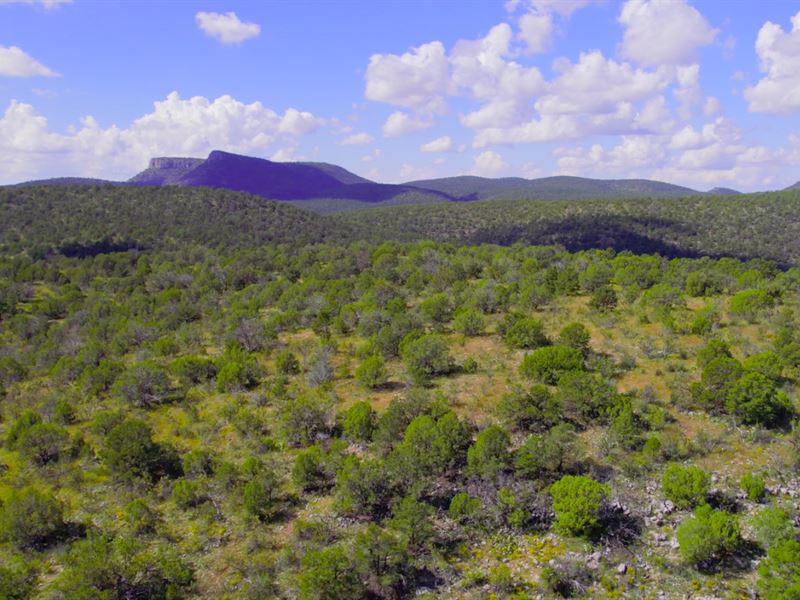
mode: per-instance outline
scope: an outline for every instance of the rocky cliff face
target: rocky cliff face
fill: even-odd
[[[174,157],[157,157],[151,159],[149,163],[148,169],[161,170],[168,170],[179,169],[188,170],[200,165],[205,159],[194,158]]]
[[[128,183],[136,185],[174,185],[178,184],[181,178],[205,162],[206,159],[178,157],[157,157],[150,160],[148,168],[144,171],[131,178]]]

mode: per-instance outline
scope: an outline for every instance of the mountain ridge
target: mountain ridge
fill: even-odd
[[[66,177],[26,182],[15,185],[106,185],[204,187],[244,192],[272,200],[309,202],[308,206],[314,209],[315,204],[325,205],[325,211],[348,210],[377,205],[422,204],[484,200],[578,200],[616,198],[671,198],[697,196],[739,194],[736,190],[719,187],[706,192],[666,182],[646,179],[599,179],[561,175],[530,179],[519,177],[490,178],[468,175],[413,181],[396,184],[380,183],[358,175],[336,164],[310,161],[284,162],[214,150],[206,158],[176,157],[153,157],[146,168],[126,181]],[[799,182],[785,189],[790,190],[800,186]]]

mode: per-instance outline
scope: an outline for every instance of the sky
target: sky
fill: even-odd
[[[148,2],[129,0],[0,0],[0,184],[62,175],[125,179],[144,169],[153,156],[205,156],[214,148],[281,161],[302,160],[332,162],[376,181],[393,182],[467,174],[491,177],[573,175],[600,178],[650,178],[706,190],[717,186],[749,191],[784,188],[800,179],[800,2],[779,0],[449,0]]]

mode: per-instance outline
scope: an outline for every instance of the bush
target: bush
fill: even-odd
[[[385,464],[381,461],[376,459],[367,459],[361,460],[355,456],[348,456],[344,461],[336,476],[336,496],[334,505],[337,511],[344,514],[378,517],[385,513],[391,496],[387,480]]]
[[[456,315],[453,321],[453,327],[455,331],[466,336],[476,336],[482,334],[485,329],[485,317],[481,311],[471,308],[466,308],[459,311]]]
[[[751,372],[745,374],[729,391],[726,402],[726,408],[729,413],[739,418],[745,425],[752,425],[777,426],[785,420],[791,412],[791,403],[784,393],[776,388],[775,383],[760,373]]]
[[[581,370],[583,366],[583,357],[578,350],[562,346],[552,346],[538,349],[525,356],[519,369],[521,374],[527,378],[540,380],[551,385],[557,383],[561,375],[566,372]]]
[[[170,370],[186,385],[196,385],[210,380],[215,378],[217,374],[217,368],[212,359],[204,357],[194,356],[186,356],[175,359],[170,365]]]
[[[777,354],[768,351],[752,355],[746,358],[744,362],[744,370],[758,373],[776,382],[780,380],[782,373],[782,362]]]
[[[124,372],[117,380],[113,388],[114,393],[122,398],[132,406],[139,408],[151,408],[167,400],[170,392],[171,384],[167,372],[157,364],[152,362],[145,362],[134,366]]]
[[[277,353],[275,358],[276,368],[279,373],[285,375],[293,375],[300,372],[300,365],[298,360],[294,354],[288,349],[284,349]]]
[[[765,291],[756,289],[739,292],[730,298],[730,311],[732,315],[738,316],[750,321],[755,321],[759,314],[772,305],[772,300]]]
[[[193,581],[193,574],[190,568],[173,549],[161,546],[152,547],[148,544],[129,538],[110,539],[105,537],[94,537],[74,543],[66,557],[65,568],[54,581],[53,587],[61,598],[146,598],[156,600],[177,600],[190,597],[190,587]]]
[[[588,477],[567,475],[551,486],[550,493],[553,499],[553,507],[556,514],[555,527],[564,534],[585,537],[589,536],[596,532],[600,519],[600,509],[611,493],[608,487]]]
[[[283,402],[279,410],[278,421],[281,432],[288,443],[293,446],[306,446],[314,443],[319,435],[325,433],[330,428],[333,414],[333,403],[331,399],[312,393],[306,393],[294,399],[288,399]]]
[[[42,422],[41,416],[37,413],[30,410],[26,410],[18,416],[9,429],[5,439],[5,447],[10,450],[15,450],[22,435],[30,428]]]
[[[123,479],[143,478],[153,480],[162,475],[172,474],[179,470],[179,466],[175,465],[176,460],[169,451],[153,440],[152,431],[147,424],[139,420],[126,420],[113,428],[106,437],[102,455],[103,459],[110,470]]]
[[[364,401],[359,401],[353,405],[345,412],[343,420],[343,433],[345,438],[351,441],[365,443],[370,441],[375,430],[377,418],[374,410],[368,402]]]
[[[348,553],[341,545],[334,545],[322,549],[309,551],[302,558],[297,581],[300,600],[338,600],[346,598],[361,598],[364,591],[363,587],[356,571],[352,566],[348,557]]]
[[[515,453],[515,467],[518,474],[529,479],[549,478],[559,474],[569,465],[578,459],[577,452],[577,436],[572,426],[566,423],[560,423],[545,433],[532,435],[528,437],[521,447]]]
[[[764,479],[760,475],[749,473],[742,476],[740,480],[740,488],[746,493],[748,500],[755,502],[762,500],[766,491],[766,487]]]
[[[788,540],[776,545],[769,549],[767,556],[760,564],[758,568],[759,579],[757,587],[765,600],[795,600],[800,597],[800,542],[793,540]]]
[[[360,384],[367,388],[373,389],[384,385],[387,381],[388,375],[383,357],[379,355],[373,355],[363,360],[356,370],[355,375]]]
[[[520,390],[516,390],[503,396],[498,404],[497,410],[500,417],[511,429],[518,431],[543,431],[555,424],[560,418],[560,404],[545,385],[535,385],[526,393]]]
[[[278,502],[279,496],[279,482],[276,476],[271,471],[262,471],[246,484],[243,491],[243,505],[246,512],[261,521],[266,521],[270,519],[278,512],[279,506]]]
[[[705,502],[711,480],[707,472],[696,466],[683,467],[677,464],[671,464],[666,469],[662,478],[662,485],[665,496],[679,508],[684,509],[696,506]]]
[[[561,331],[559,335],[559,345],[569,347],[578,350],[582,355],[587,356],[589,352],[590,348],[591,335],[584,325],[576,321],[565,326]]]
[[[480,498],[474,497],[466,492],[460,492],[452,498],[448,509],[448,513],[451,518],[457,521],[466,522],[472,522],[477,518],[481,511],[483,504]]]
[[[508,466],[510,459],[509,449],[510,443],[510,438],[507,432],[500,427],[493,425],[479,433],[474,444],[467,451],[467,473],[472,476],[488,479],[494,478],[501,474]]]
[[[609,286],[604,286],[599,287],[593,292],[589,302],[590,307],[600,312],[607,312],[612,311],[617,307],[618,301],[616,292]]]
[[[435,334],[428,334],[411,341],[402,348],[402,359],[412,378],[419,383],[424,383],[432,377],[449,373],[452,368],[448,345],[441,337]]]
[[[734,552],[742,543],[737,517],[726,512],[715,510],[706,504],[697,508],[693,516],[687,519],[678,527],[677,536],[681,555],[689,564],[698,565],[714,560],[718,560]]]
[[[158,521],[158,516],[148,505],[143,499],[139,498],[127,504],[124,510],[123,517],[127,525],[135,536],[154,532]]]
[[[755,539],[763,548],[768,549],[784,541],[795,539],[796,531],[791,516],[785,509],[775,506],[771,506],[763,509],[754,516],[751,523]]]
[[[9,540],[21,549],[41,550],[62,538],[66,532],[67,527],[64,518],[64,508],[60,501],[51,495],[40,491],[32,487],[27,487],[13,493],[3,507],[0,517],[0,537]]]
[[[296,457],[292,472],[292,477],[295,484],[301,489],[306,492],[326,489],[333,484],[334,475],[331,471],[328,458],[317,444],[299,452]]]
[[[211,453],[207,450],[203,448],[196,448],[185,455],[182,462],[183,470],[184,474],[188,477],[194,477],[209,476],[213,474],[213,459]]]
[[[50,423],[39,423],[25,430],[19,440],[19,449],[22,456],[37,466],[43,466],[66,457],[68,453],[70,442],[69,434],[63,427]]]
[[[201,503],[202,497],[200,491],[200,487],[198,483],[194,481],[186,479],[180,479],[175,482],[171,495],[172,501],[180,508],[184,509],[194,507]]]
[[[550,342],[544,333],[542,322],[533,318],[520,318],[506,332],[504,338],[506,344],[512,348],[521,349],[535,349],[546,345]]]

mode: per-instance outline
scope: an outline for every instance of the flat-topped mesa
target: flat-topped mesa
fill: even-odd
[[[195,167],[202,163],[205,159],[197,158],[175,157],[157,157],[151,159],[148,166],[149,169],[169,170],[176,169],[190,169]]]

